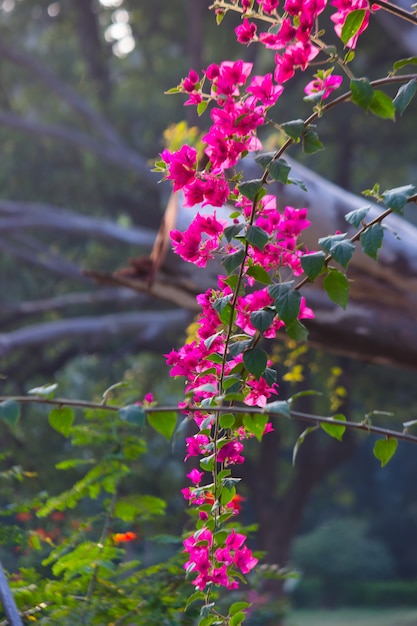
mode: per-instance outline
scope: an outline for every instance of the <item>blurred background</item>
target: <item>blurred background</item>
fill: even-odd
[[[271,71],[272,56],[255,47],[239,47],[231,33],[239,18],[229,15],[218,28],[207,0],[3,0],[0,4],[0,352],[1,396],[23,394],[33,387],[57,381],[60,396],[100,400],[104,390],[118,380],[129,383],[128,401],[152,391],[159,404],[175,403],[181,399],[182,381],[171,380],[162,355],[185,339],[194,313],[164,300],[87,276],[85,270],[108,273],[128,265],[129,258],[150,254],[171,190],[150,171],[154,160],[167,143],[174,146],[208,124],[177,97],[163,92],[177,85],[191,66],[199,72],[210,63],[242,57],[255,63],[255,73]],[[277,422],[260,447],[248,445],[248,460],[242,469],[242,522],[259,525],[252,544],[265,553],[265,562],[297,569],[301,578],[283,585],[294,607],[334,609],[339,606],[414,606],[417,595],[417,521],[416,450],[409,444],[401,444],[395,457],[384,470],[372,456],[373,438],[347,433],[342,444],[319,431],[310,436],[300,450],[295,468],[291,465],[292,447],[303,426]],[[276,344],[275,357],[282,399],[304,389],[317,389],[322,395],[302,398],[297,409],[325,414],[343,412],[349,419],[360,420],[375,409],[385,412],[371,419],[394,429],[417,416],[417,388],[413,369],[378,365],[293,345]],[[417,144],[414,138],[417,109],[415,101],[399,121],[382,123],[347,104],[320,121],[320,138],[327,148],[303,163],[345,189],[358,193],[379,181],[384,189],[415,181]],[[1,505],[44,491],[54,494],[65,488],[67,477],[53,470],[55,464],[70,454],[66,440],[49,427],[45,410],[26,406],[19,426],[12,430],[0,424],[4,470],[19,465],[37,477],[2,490]],[[184,519],[182,497],[176,496],[184,481],[183,450],[179,442],[172,449],[147,431],[149,449],[142,477],[147,491],[168,500],[171,513],[169,532],[180,532]],[[396,58],[417,55],[417,42],[402,34],[401,25],[392,18],[375,20],[363,38],[355,72],[373,78],[384,76]],[[310,77],[299,74],[273,112],[279,121],[307,116],[311,107],[302,100],[302,89]],[[274,624],[280,609],[282,582],[271,580],[259,591],[259,619],[253,614],[253,624]],[[15,569],[22,557],[3,545],[0,556],[7,567]],[[262,608],[262,592],[272,591],[279,600],[273,609]],[[266,146],[277,146],[283,137],[266,129],[263,138]]]

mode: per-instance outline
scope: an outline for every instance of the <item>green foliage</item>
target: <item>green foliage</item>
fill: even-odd
[[[330,268],[329,272],[324,279],[323,285],[327,294],[332,301],[344,308],[347,306],[349,294],[349,282],[345,275],[341,272],[333,268]]]

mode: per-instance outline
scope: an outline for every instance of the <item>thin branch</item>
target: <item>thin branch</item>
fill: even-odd
[[[146,299],[128,288],[105,288],[89,292],[77,292],[40,300],[28,301],[23,301],[16,304],[8,302],[0,302],[0,313],[15,317],[25,315],[32,315],[40,313],[54,311],[73,306],[78,306],[99,304],[112,302],[115,303],[141,303]]]
[[[169,331],[175,334],[179,329],[183,329],[190,319],[189,313],[181,309],[156,311],[152,310],[87,317],[83,316],[56,321],[47,322],[24,327],[7,333],[0,333],[0,355],[4,357],[12,352],[17,350],[75,338],[79,340],[87,338],[92,341],[104,337],[115,337],[119,335],[133,335],[135,340],[141,339],[144,344],[151,345],[162,335]]]
[[[337,420],[331,417],[319,416],[291,410],[290,415],[294,420],[312,423],[317,425],[326,424],[343,426],[352,430],[358,430],[387,437],[392,437],[402,441],[417,444],[417,436],[409,434],[406,430],[402,432],[372,425],[366,421],[358,422]],[[262,408],[215,405],[209,408],[191,405],[180,409],[175,404],[166,406],[144,407],[144,412],[148,414],[174,411],[180,413],[211,412],[245,414],[276,416],[282,418],[288,416],[280,411],[268,410],[268,405]],[[25,396],[0,396],[0,402],[11,400],[24,404],[36,403],[57,406],[70,406],[78,408],[106,410],[116,412],[120,411],[123,407],[85,401],[56,398],[49,398]]]
[[[412,23],[413,25],[417,25],[417,15],[405,10],[398,6],[384,0],[372,0],[372,4],[380,7],[389,13],[401,18],[405,21]]]

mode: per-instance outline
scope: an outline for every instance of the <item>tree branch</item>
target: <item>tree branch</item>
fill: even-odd
[[[46,86],[63,99],[72,110],[79,114],[109,142],[121,145],[122,141],[119,134],[110,123],[95,110],[91,106],[88,101],[83,98],[73,89],[56,76],[51,70],[46,67],[44,63],[33,57],[33,55],[17,49],[7,41],[2,38],[0,41],[0,53],[2,57],[26,70],[31,77],[35,76]]]
[[[151,248],[155,240],[156,232],[145,227],[137,228],[133,227],[125,228],[109,220],[84,216],[70,210],[55,206],[38,203],[17,202],[0,199],[0,213],[6,215],[0,221],[0,232],[20,231],[27,228],[51,229],[57,231],[69,232],[103,238],[127,244]]]
[[[79,317],[27,326],[7,333],[0,333],[0,356],[4,357],[12,352],[22,348],[27,348],[44,345],[64,340],[85,339],[93,340],[124,335],[133,335],[135,341],[139,339],[145,345],[151,346],[160,335],[181,332],[190,320],[189,312],[179,309],[177,310],[147,311],[113,314],[101,316],[87,317]]]
[[[0,112],[0,125],[42,138],[49,137],[66,143],[82,150],[86,150],[95,154],[102,160],[135,172],[142,181],[152,188],[156,188],[157,182],[156,176],[150,171],[150,167],[146,159],[133,150],[118,143],[100,141],[74,128],[62,125],[47,124],[9,112]]]

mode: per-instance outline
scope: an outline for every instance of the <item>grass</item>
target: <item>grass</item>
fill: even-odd
[[[308,610],[303,610],[293,611],[285,621],[285,626],[417,626],[417,609],[341,609],[324,611],[324,610]]]

